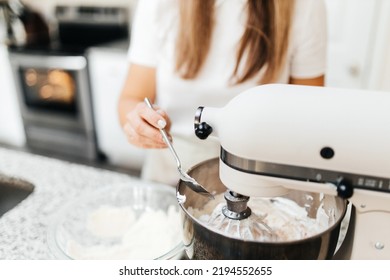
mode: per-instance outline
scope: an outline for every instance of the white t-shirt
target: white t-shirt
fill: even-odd
[[[217,144],[204,142],[213,142],[208,140],[204,141],[197,140],[193,130],[194,117],[196,109],[200,106],[222,107],[232,98],[246,89],[258,85],[259,76],[235,86],[227,86],[234,69],[236,57],[236,50],[244,29],[246,18],[245,5],[247,0],[216,0],[215,18],[216,20],[213,32],[213,38],[207,59],[198,76],[192,80],[183,80],[174,72],[175,62],[175,41],[178,22],[178,9],[177,0],[139,0],[132,26],[131,40],[129,52],[129,59],[131,63],[153,67],[157,69],[157,96],[156,103],[168,113],[172,121],[171,132],[175,144],[180,147],[182,142],[187,142],[178,153],[184,163],[184,168],[188,168],[203,159],[218,155]],[[327,38],[325,5],[322,0],[296,0],[290,43],[288,49],[287,61],[277,83],[288,83],[289,77],[300,78],[310,78],[323,75],[325,71]],[[171,163],[175,175],[174,161],[170,154],[164,163],[157,159],[157,154],[170,153],[166,151],[152,151],[154,163],[150,173],[164,173],[163,177],[168,177],[165,173]],[[153,178],[145,174],[145,178],[165,182],[164,178]],[[169,166],[158,171],[157,167],[165,164]],[[173,182],[169,178],[166,183]]]

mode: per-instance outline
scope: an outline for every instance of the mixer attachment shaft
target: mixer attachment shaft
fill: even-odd
[[[225,216],[230,219],[236,220],[240,220],[248,218],[251,214],[251,210],[247,205],[249,198],[248,196],[244,196],[232,191],[228,190],[224,193],[224,197],[227,203],[227,205],[222,208],[222,211]]]

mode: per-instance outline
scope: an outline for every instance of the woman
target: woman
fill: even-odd
[[[219,156],[218,142],[197,140],[193,132],[193,124],[194,114],[198,106],[222,107],[232,98],[246,89],[263,83],[284,83],[322,86],[324,82],[326,51],[326,29],[325,8],[322,0],[161,0],[146,1],[139,0],[133,23],[132,36],[129,52],[130,66],[118,107],[120,121],[130,143],[148,150],[142,173],[142,178],[175,185],[179,179],[174,160],[162,138],[158,128],[164,128],[169,132],[184,168],[189,168],[195,164],[209,158]],[[146,96],[155,104],[154,110],[147,107],[143,101]]]

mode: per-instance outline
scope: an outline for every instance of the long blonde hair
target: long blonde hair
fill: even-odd
[[[290,28],[294,4],[294,0],[248,0],[246,6],[247,18],[245,30],[241,38],[237,51],[235,68],[232,74],[232,79],[235,84],[241,83],[257,75],[262,68],[265,67],[265,71],[259,83],[269,83],[276,80],[286,60],[286,56],[289,38]],[[183,79],[191,79],[195,78],[201,69],[208,54],[211,43],[214,24],[215,20],[214,13],[215,0],[179,0],[180,10],[180,23],[176,45],[176,71]]]

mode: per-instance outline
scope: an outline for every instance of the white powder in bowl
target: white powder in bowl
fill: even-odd
[[[87,221],[87,229],[96,236],[101,237],[119,237],[123,235],[131,226],[136,220],[136,216],[134,212],[130,207],[116,208],[109,206],[105,205],[100,207],[95,211],[89,214]]]
[[[181,236],[181,229],[180,214],[172,204],[166,212],[161,210],[149,210],[144,212],[137,218],[133,210],[129,207],[122,207],[102,206],[89,215],[87,222],[87,229],[94,235],[98,237],[119,237],[121,242],[110,246],[104,245],[84,246],[73,240],[67,241],[67,255],[74,259],[111,259],[115,260],[122,259],[139,259],[137,260],[155,259],[170,251],[180,242]]]

